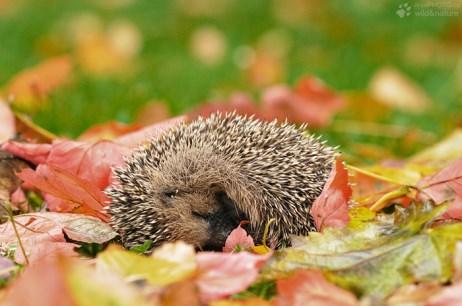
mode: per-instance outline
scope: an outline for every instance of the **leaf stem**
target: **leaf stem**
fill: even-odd
[[[391,199],[392,200],[401,197],[409,193],[410,189],[408,186],[401,186],[401,187],[385,194],[376,201],[370,208],[371,211],[376,212],[381,210],[389,205]]]

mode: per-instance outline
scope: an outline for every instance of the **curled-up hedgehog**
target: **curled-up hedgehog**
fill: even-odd
[[[304,235],[316,230],[310,211],[313,202],[320,194],[333,166],[335,151],[318,138],[304,134],[304,127],[296,127],[286,123],[279,125],[276,121],[266,122],[233,114],[215,114],[208,118],[200,118],[188,124],[181,124],[163,133],[159,138],[151,140],[136,150],[127,160],[125,166],[113,170],[117,181],[107,192],[111,201],[108,211],[111,216],[111,223],[120,236],[125,247],[133,247],[152,239],[154,247],[166,241],[182,240],[204,250],[221,250],[229,233],[244,220],[249,221],[245,228],[258,243],[262,238],[262,232],[269,219],[275,220],[270,227],[267,243],[275,248],[290,245],[290,235]]]

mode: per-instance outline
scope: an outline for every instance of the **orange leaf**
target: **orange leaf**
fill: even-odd
[[[355,296],[350,292],[340,288],[329,282],[325,279],[321,272],[317,271],[303,270],[299,270],[291,277],[277,281],[277,290],[278,294],[276,300],[275,306],[346,306],[357,305],[359,304]]]
[[[35,187],[48,194],[47,200],[48,204],[48,208],[52,211],[63,212],[73,212],[80,213],[97,217],[106,222],[109,218],[105,212],[103,212],[103,207],[107,204],[107,199],[104,193],[94,185],[83,179],[55,166],[43,164],[37,167],[36,171],[29,169],[25,169],[17,174],[24,182]]]
[[[25,69],[21,72],[12,80],[10,82],[7,88],[8,95],[12,95],[16,106],[30,110],[34,110],[40,107],[41,102],[45,100],[52,91],[69,81],[72,70],[72,66],[71,59],[67,56],[62,56],[60,57],[52,58],[32,68]]]

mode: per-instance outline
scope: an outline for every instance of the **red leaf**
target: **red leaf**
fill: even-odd
[[[201,298],[204,303],[224,297],[244,290],[256,280],[259,270],[269,257],[271,255],[255,255],[247,252],[233,253],[225,253],[203,252],[196,255],[199,273],[197,283],[200,290]]]
[[[112,167],[123,164],[123,155],[130,153],[130,149],[121,145],[108,141],[101,141],[94,143],[87,143],[63,140],[57,140],[52,145],[46,144],[32,144],[13,142],[5,143],[3,148],[14,154],[39,165],[35,172],[30,169],[17,174],[25,183],[37,188],[44,192],[50,210],[54,211],[75,212],[96,216],[104,220],[108,220],[107,215],[101,211],[107,203],[103,190],[112,182]]]
[[[443,216],[443,218],[454,219],[462,219],[462,157],[438,172],[430,176],[425,177],[416,185],[424,191],[418,195],[423,199],[424,199],[429,197],[434,200],[436,204],[440,204],[446,201],[449,201],[448,209]]]
[[[32,185],[44,192],[48,194],[47,200],[48,204],[48,208],[52,211],[63,212],[74,212],[94,216],[106,221],[108,220],[107,214],[103,212],[103,207],[107,204],[107,199],[104,193],[94,185],[83,179],[67,171],[51,165],[42,164],[37,167],[36,171],[29,169],[25,169],[16,175],[27,184]],[[53,200],[50,196],[57,198],[59,200]]]
[[[186,116],[179,116],[174,118],[145,127],[137,131],[130,133],[124,135],[115,139],[114,138],[114,142],[121,145],[129,147],[135,147],[141,144],[151,138],[155,138],[161,135],[162,132],[173,127],[174,126],[182,122],[185,122],[187,118]]]
[[[348,202],[352,194],[352,190],[348,183],[348,173],[341,160],[337,159],[334,166],[321,194],[315,201],[311,209],[311,213],[314,219],[317,228],[320,232],[326,227],[343,227],[349,222],[348,209]]]
[[[328,283],[320,271],[299,270],[292,276],[286,279],[277,280],[277,290],[278,294],[276,300],[275,306],[342,306],[357,305],[359,304],[355,296],[350,292],[340,288],[329,282]]]
[[[63,233],[63,228],[69,221],[82,216],[74,214],[52,213],[46,212],[44,213],[38,213],[19,215],[14,218],[18,232],[20,238],[30,262],[32,263],[50,255],[55,256],[57,252],[72,256],[78,255],[73,251],[75,244],[66,242]],[[17,244],[17,236],[10,221],[0,225],[0,241],[6,245],[13,244]],[[25,263],[25,259],[20,248],[17,246],[14,260],[19,263]]]
[[[265,118],[270,119],[276,118],[280,120],[286,120],[296,123],[303,123],[307,122],[310,126],[315,127],[325,126],[329,124],[333,115],[344,106],[344,99],[329,89],[323,82],[316,78],[312,77],[308,77],[299,81],[294,90],[282,85],[272,87],[266,90],[262,98],[263,111]]]
[[[34,164],[38,164],[46,162],[53,145],[48,144],[40,144],[26,143],[10,141],[3,144],[1,148],[6,151],[10,152],[12,154],[28,161]]]
[[[254,242],[252,237],[239,225],[236,229],[233,230],[227,238],[225,244],[223,248],[223,252],[232,252],[238,248],[245,250],[249,249],[253,247],[254,247]]]

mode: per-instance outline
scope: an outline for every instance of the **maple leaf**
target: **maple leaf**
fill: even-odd
[[[348,202],[352,194],[352,190],[348,183],[348,173],[341,160],[337,159],[322,192],[314,202],[310,212],[314,219],[317,228],[320,232],[326,227],[343,227],[349,222],[348,209]]]
[[[72,211],[84,213],[108,220],[107,215],[101,211],[108,202],[103,191],[112,181],[112,167],[123,164],[123,156],[129,153],[130,149],[124,146],[108,141],[101,141],[94,143],[87,143],[65,140],[57,140],[50,144],[36,144],[13,142],[3,144],[4,149],[22,158],[39,165],[35,171],[29,169],[17,175],[27,184],[37,188],[44,192],[50,210],[68,212]]]
[[[80,178],[72,174],[67,171],[51,165],[40,164],[34,172],[32,169],[25,169],[16,175],[23,180],[27,184],[37,188],[46,194],[45,198],[47,201],[48,207],[51,211],[62,212],[72,212],[81,213],[100,218],[101,220],[108,221],[109,218],[107,214],[102,211],[107,202],[107,198],[103,192],[95,186],[87,181]]]
[[[443,217],[450,219],[462,219],[462,158],[460,158],[453,162],[435,174],[425,177],[416,184],[423,192],[419,193],[419,197],[422,199],[431,198],[437,205],[447,201],[449,202],[448,209]]]
[[[310,270],[299,270],[291,277],[277,281],[277,292],[278,292],[275,303],[276,306],[347,306],[358,305],[359,303],[355,296],[350,292],[340,288],[329,282],[328,282],[320,271]]]

